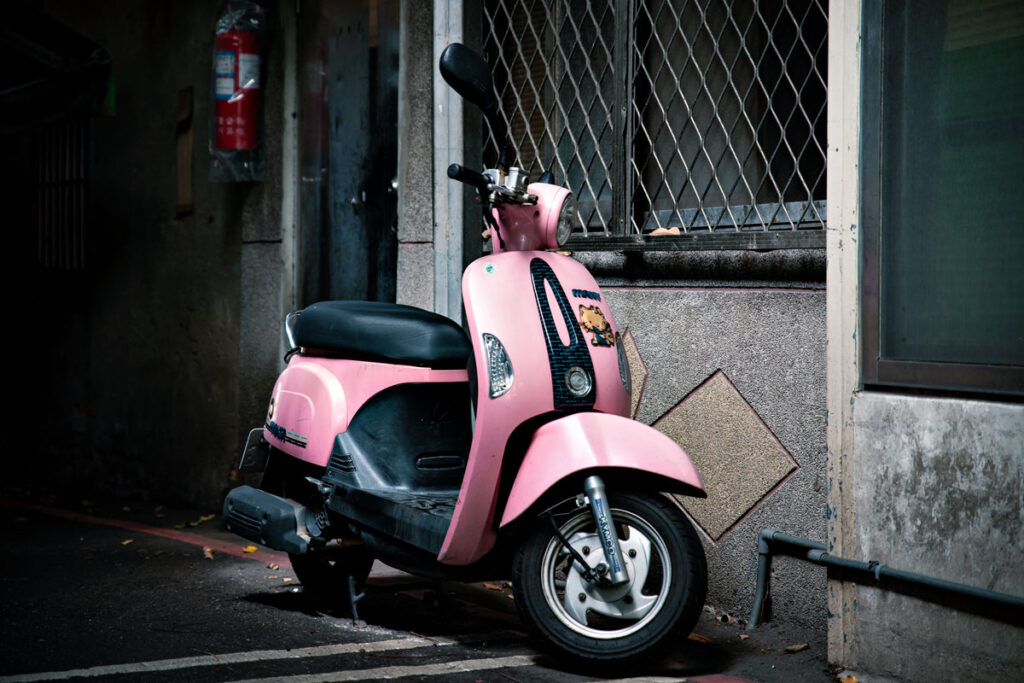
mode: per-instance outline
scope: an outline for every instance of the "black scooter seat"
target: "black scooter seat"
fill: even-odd
[[[424,366],[442,369],[465,368],[471,353],[471,346],[462,328],[446,317],[414,307],[389,303],[365,301],[326,301],[313,304],[300,312],[293,325],[294,339],[304,353],[355,358],[374,361]]]

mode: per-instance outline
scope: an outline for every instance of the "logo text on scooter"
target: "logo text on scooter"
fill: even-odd
[[[302,448],[306,448],[308,441],[308,437],[292,432],[271,420],[268,420],[265,424],[265,428],[274,436],[283,441],[298,446]]]
[[[601,301],[601,297],[600,293],[588,290],[582,289],[572,289],[572,295],[575,297],[580,298],[593,299],[591,300]]]

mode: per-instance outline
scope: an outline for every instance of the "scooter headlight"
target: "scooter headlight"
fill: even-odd
[[[558,246],[564,245],[569,238],[575,225],[577,212],[578,208],[577,201],[574,195],[570,193],[567,196],[561,207],[556,230],[556,241]]]
[[[501,396],[508,392],[512,385],[514,378],[512,365],[505,349],[496,336],[487,333],[482,335],[487,362],[489,381],[489,396],[493,399]]]
[[[589,372],[578,366],[574,366],[567,370],[565,377],[566,386],[573,395],[577,397],[582,397],[586,396],[590,393],[593,386],[593,380]]]

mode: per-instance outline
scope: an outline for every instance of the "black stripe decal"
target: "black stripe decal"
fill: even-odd
[[[588,346],[564,291],[550,265],[540,258],[533,258],[530,267],[538,310],[544,331],[551,373],[554,409],[586,408],[593,406],[596,399],[596,380]],[[580,397],[573,395],[567,387],[565,377],[567,370],[577,365],[587,371],[594,380],[593,387],[587,395]],[[570,337],[570,344],[566,347],[560,339],[544,285],[545,281],[549,284]]]

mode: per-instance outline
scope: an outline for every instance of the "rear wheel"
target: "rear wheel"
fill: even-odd
[[[356,592],[361,590],[370,572],[374,559],[364,546],[349,546],[312,550],[304,554],[289,554],[293,570],[305,591],[318,597],[343,599],[348,600],[348,576],[353,577]]]
[[[561,654],[589,664],[625,664],[662,657],[671,648],[679,645],[696,623],[705,599],[707,580],[705,559],[701,543],[688,519],[671,501],[657,494],[618,493],[609,495],[612,516],[617,530],[629,580],[616,586],[586,580],[583,569],[555,532],[546,516],[516,553],[512,566],[516,603],[525,621],[545,642]],[[568,510],[553,517],[562,537],[594,568],[606,561],[590,508],[570,506]]]
[[[288,554],[292,568],[304,590],[315,598],[344,605],[349,601],[349,577],[354,578],[354,591],[361,591],[370,572],[374,559],[371,553],[362,545],[339,545],[336,541],[302,554]],[[260,486],[263,490],[298,502],[314,513],[321,529],[328,529],[329,519],[323,495],[305,477],[318,475],[316,469],[304,462],[291,457],[272,447],[269,461]]]

